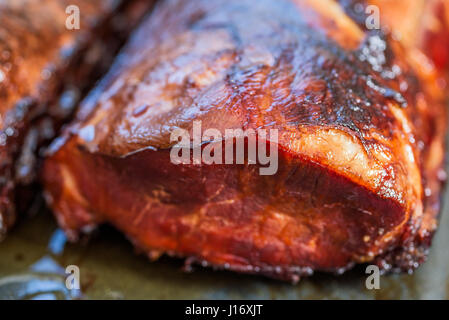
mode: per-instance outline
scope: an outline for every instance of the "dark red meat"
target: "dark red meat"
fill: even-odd
[[[25,201],[24,194],[16,195],[17,188],[31,183],[35,174],[37,149],[42,141],[52,138],[56,130],[66,117],[72,113],[74,107],[86,90],[93,85],[99,77],[112,62],[113,57],[126,37],[153,2],[144,0],[122,1],[108,0],[22,0],[20,1],[1,1],[0,6],[0,239],[16,220],[16,211],[15,198],[22,206]],[[66,26],[66,20],[73,11],[65,11],[70,5],[79,7],[80,29],[69,30]]]
[[[198,261],[217,267],[293,280],[316,271],[342,272],[356,263],[374,262],[386,269],[412,270],[424,260],[431,237],[436,228],[442,182],[446,115],[443,71],[434,67],[424,51],[423,42],[399,40],[386,30],[366,30],[361,20],[351,18],[355,13],[350,2],[343,6],[332,0],[309,1],[241,0],[188,1],[175,0],[162,2],[137,30],[111,71],[83,103],[77,120],[53,145],[43,173],[48,200],[60,224],[73,239],[102,223],[110,223],[126,234],[133,243],[154,258],[163,253],[189,257],[188,262]],[[170,161],[171,131],[181,128],[191,131],[193,122],[201,120],[203,129],[216,128],[223,134],[225,129],[278,129],[279,169],[275,175],[259,175],[259,164],[212,165],[174,164]]]

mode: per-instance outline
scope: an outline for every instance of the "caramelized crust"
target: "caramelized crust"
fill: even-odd
[[[396,268],[411,270],[424,260],[431,236],[436,228],[441,184],[445,176],[442,170],[446,124],[445,95],[436,80],[443,75],[429,63],[425,69],[409,52],[406,44],[394,39],[385,31],[369,31],[336,2],[329,0],[254,1],[244,0],[184,1],[173,0],[162,2],[137,30],[109,73],[83,103],[77,120],[53,145],[43,171],[47,198],[59,222],[73,239],[101,223],[112,223],[153,258],[164,252],[189,257],[188,262],[198,261],[218,267],[294,280],[315,270],[341,272],[357,263],[375,261],[385,269]],[[278,129],[279,169],[274,176],[259,176],[258,165],[175,165],[169,161],[170,133],[179,127],[191,131],[194,120],[201,120],[203,128],[216,128],[224,135],[225,129]],[[412,48],[425,56],[418,45]]]
[[[31,181],[30,175],[34,174],[33,159],[39,141],[51,138],[63,118],[70,114],[79,98],[111,62],[113,56],[129,32],[150,5],[151,1],[135,0],[131,1],[99,0],[17,0],[0,2],[0,200],[0,238],[15,221],[14,192],[18,184]],[[66,21],[73,11],[66,12],[66,8],[74,5],[79,8],[80,29],[69,30],[66,26]],[[17,201],[23,202],[24,198]],[[46,117],[45,121],[40,118]]]

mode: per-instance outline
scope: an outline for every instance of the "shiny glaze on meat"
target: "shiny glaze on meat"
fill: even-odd
[[[406,44],[392,38],[387,31],[368,31],[349,15],[348,7],[331,0],[195,1],[164,1],[138,29],[108,75],[83,103],[77,120],[53,145],[43,173],[47,198],[60,224],[73,239],[101,223],[112,223],[153,258],[165,253],[189,257],[188,262],[199,261],[206,265],[294,280],[315,270],[341,272],[357,263],[375,261],[385,269],[396,268],[411,270],[424,260],[431,236],[436,227],[441,183],[445,176],[442,170],[446,116],[443,76],[416,44],[412,48],[420,51],[427,68],[409,52]],[[201,120],[203,127],[223,130],[232,128],[279,129],[279,170],[274,176],[259,176],[257,167],[246,165],[174,165],[169,160],[170,134],[176,128],[192,129],[193,120]]]
[[[15,187],[23,182],[30,183],[34,174],[34,159],[39,141],[51,138],[63,118],[70,114],[82,94],[111,62],[114,53],[119,47],[126,35],[144,13],[151,1],[134,0],[127,3],[113,0],[75,0],[16,0],[0,2],[0,238],[15,221]],[[72,12],[66,13],[66,8],[70,5],[78,6],[80,13],[80,30],[70,30],[66,28],[66,20]],[[18,202],[23,203],[24,199],[18,194]]]

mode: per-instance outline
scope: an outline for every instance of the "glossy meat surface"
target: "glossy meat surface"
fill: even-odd
[[[71,1],[59,0],[17,0],[0,2],[0,238],[14,222],[16,217],[15,202],[15,193],[18,185],[30,183],[33,179],[36,153],[40,141],[50,139],[62,120],[73,111],[74,105],[111,62],[114,54],[123,42],[124,38],[148,8],[150,1],[80,0]],[[66,26],[66,21],[75,22],[69,18],[74,12],[65,10],[74,6],[79,8],[80,29],[69,30]],[[23,203],[24,199],[19,195],[16,200]]]
[[[441,185],[446,173],[442,170],[446,116],[443,77],[423,52],[428,68],[414,58],[405,44],[380,31],[366,31],[342,4],[332,0],[194,1],[164,1],[139,27],[107,76],[83,103],[77,120],[53,145],[43,171],[47,198],[60,224],[73,239],[101,223],[112,223],[153,259],[163,253],[189,257],[187,263],[199,261],[206,265],[294,280],[315,270],[341,272],[358,263],[374,261],[386,269],[412,270],[424,260],[431,236],[436,229]],[[259,176],[258,165],[177,165],[170,162],[171,131],[181,128],[192,131],[193,121],[201,120],[203,128],[232,129],[278,129],[279,169],[273,176]]]

